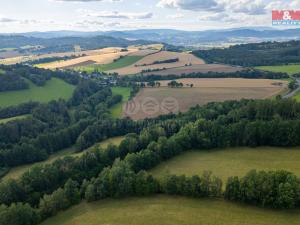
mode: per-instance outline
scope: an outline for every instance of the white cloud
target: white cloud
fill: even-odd
[[[232,13],[243,13],[249,15],[263,15],[269,13],[273,9],[299,9],[300,5],[300,0],[289,0],[281,1],[275,0],[277,1],[271,0],[160,0],[157,6],[164,8],[170,8],[186,10],[195,11],[210,11]]]
[[[177,19],[184,18],[184,14],[171,14],[173,15],[168,15],[167,18],[172,19]]]
[[[16,22],[17,20],[9,18],[0,18],[0,23],[7,23]]]
[[[79,2],[83,3],[92,2],[120,2],[123,0],[55,0],[53,1],[60,2]]]
[[[169,8],[174,8],[187,10],[198,11],[205,11],[203,10],[212,11],[220,11],[221,9],[219,4],[214,0],[160,0],[158,4],[157,5],[158,7]]]
[[[107,18],[114,19],[149,19],[153,17],[153,13],[149,12],[141,13],[118,12],[119,11],[103,11],[97,12],[89,10],[86,10],[81,12],[85,13],[84,14],[84,16],[91,17]]]

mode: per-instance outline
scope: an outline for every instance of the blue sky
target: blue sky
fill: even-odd
[[[289,9],[300,10],[300,0],[0,0],[0,32],[20,32],[39,31],[62,30],[76,30],[85,31],[108,30],[144,29],[155,28],[167,28],[189,30],[196,30],[215,29],[250,26],[271,26],[271,9]]]

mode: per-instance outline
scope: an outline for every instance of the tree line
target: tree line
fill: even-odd
[[[161,75],[148,73],[147,75],[143,75],[125,76],[119,79],[126,81],[147,82],[162,80],[172,80],[184,78],[235,78],[258,79],[278,79],[289,78],[289,75],[286,73],[278,72],[264,71],[251,68],[245,68],[235,72],[230,72],[226,73],[222,72],[214,72],[200,73],[202,72],[196,73],[197,72],[191,73],[187,73],[179,74],[181,75],[175,74]]]
[[[162,162],[190,149],[202,149],[222,148],[233,146],[257,146],[261,145],[284,146],[298,146],[300,139],[299,103],[291,100],[273,100],[245,101],[238,102],[234,101],[222,103],[215,103],[202,107],[196,107],[188,113],[176,116],[152,125],[146,124],[144,129],[139,134],[128,134],[119,146],[109,146],[105,149],[97,148],[87,152],[79,158],[67,157],[56,161],[52,164],[36,167],[25,173],[20,179],[0,183],[0,202],[6,205],[1,208],[9,212],[10,207],[16,207],[16,202],[22,202],[21,206],[26,210],[33,209],[39,217],[44,219],[72,205],[65,195],[65,186],[68,180],[72,180],[72,187],[76,186],[80,193],[81,199],[95,200],[106,197],[120,197],[129,195],[155,193],[177,194],[191,196],[221,196],[221,181],[206,172],[201,178],[191,178],[179,177],[170,175],[161,181],[149,182],[154,179],[146,175],[141,175],[141,171],[150,169]],[[287,174],[285,179],[282,174],[277,179],[277,175],[267,174],[268,182],[272,183],[276,180],[274,188],[264,189],[264,183],[257,187],[257,195],[250,195],[254,187],[245,184],[255,182],[259,185],[262,176],[252,176],[247,183],[245,178],[238,179],[239,185],[232,185],[229,179],[224,196],[229,199],[254,204],[279,208],[289,208],[298,206],[298,195],[292,194],[299,189],[293,175]],[[274,190],[279,184],[275,200],[257,200],[258,196]],[[106,168],[113,165],[118,158],[122,160],[121,164],[127,165],[128,169],[122,167],[122,169]],[[94,132],[90,132],[86,137],[92,136]],[[189,189],[194,186],[202,189]],[[139,183],[135,184],[138,176]]]

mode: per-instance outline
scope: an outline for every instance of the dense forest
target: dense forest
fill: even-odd
[[[290,41],[288,42],[268,42],[248,44],[236,45],[223,49],[218,49],[204,50],[194,51],[193,54],[203,59],[208,63],[215,63],[215,62],[228,64],[232,65],[249,66],[257,66],[282,65],[292,63],[300,63],[300,41]]]
[[[128,134],[119,146],[110,145],[104,149],[96,147],[78,157],[68,157],[57,160],[51,164],[34,167],[16,180],[9,180],[0,184],[0,202],[3,204],[0,209],[0,222],[4,224],[31,224],[35,224],[79,202],[83,199],[90,201],[111,197],[117,198],[127,196],[141,196],[159,193],[171,195],[183,195],[197,198],[202,197],[223,197],[229,200],[275,208],[294,208],[299,206],[300,200],[300,185],[299,178],[289,172],[283,171],[266,172],[262,171],[252,171],[243,178],[229,178],[224,193],[222,188],[223,184],[220,178],[213,176],[209,171],[200,176],[184,177],[169,174],[161,179],[154,178],[145,171],[174,156],[191,149],[201,150],[234,146],[249,146],[254,147],[263,145],[276,146],[300,146],[300,104],[292,100],[253,100],[231,101],[220,103],[211,103],[202,107],[195,107],[187,113],[160,117],[155,119],[136,122],[127,119],[119,120],[110,118],[102,107],[105,101],[99,103],[97,107],[93,107],[91,93],[84,88],[79,90],[82,101],[80,102],[70,100],[70,104],[81,109],[77,114],[76,121],[83,123],[83,132],[78,132],[72,140],[76,142],[80,151],[105,138],[122,134]],[[37,113],[32,116],[40,115],[39,121],[46,122],[48,118],[56,118],[51,124],[54,129],[61,126],[65,128],[73,120],[65,111],[64,101],[36,107]],[[52,136],[46,133],[42,142],[46,146],[40,147],[51,151],[60,147],[51,146],[63,135]],[[110,95],[110,91],[102,88],[100,93]],[[51,112],[54,106],[60,111]],[[92,93],[94,83],[88,88]],[[17,222],[13,218],[23,218]],[[41,129],[51,130],[51,127],[42,128]],[[256,186],[250,185],[257,182]],[[267,183],[269,188],[264,188]]]

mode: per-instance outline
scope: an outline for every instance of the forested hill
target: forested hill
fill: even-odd
[[[204,59],[206,62],[211,63],[215,62],[235,65],[246,66],[253,66],[274,65],[292,63],[300,63],[300,41],[290,41],[288,42],[267,42],[259,43],[247,44],[232,46],[228,48],[224,49],[220,49],[204,50],[194,51],[193,54],[199,57]]]
[[[42,46],[42,48],[34,50],[38,53],[60,52],[73,51],[74,49],[74,45],[79,45],[83,50],[87,50],[113,46],[114,47],[126,47],[130,45],[145,44],[154,43],[149,41],[138,40],[134,41],[121,38],[117,38],[105,36],[85,37],[70,37],[48,38],[40,38],[11,35],[2,35],[0,38],[0,49],[9,48],[15,48],[20,50],[26,46]]]

